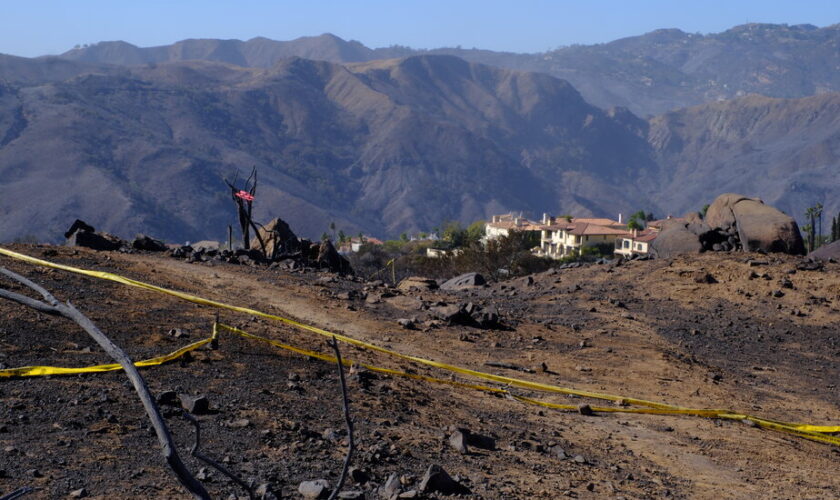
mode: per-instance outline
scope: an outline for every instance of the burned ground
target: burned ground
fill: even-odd
[[[405,291],[319,273],[296,273],[215,263],[189,264],[161,257],[22,245],[17,251],[75,266],[108,271],[211,298],[284,315],[407,353],[519,378],[694,407],[729,408],[781,420],[838,425],[840,266],[831,263],[821,270],[798,270],[801,259],[747,254],[707,255],[560,270],[458,292],[434,290]],[[369,472],[369,483],[347,485],[372,497],[392,472],[399,475],[403,491],[415,490],[427,466],[438,463],[479,498],[594,498],[831,497],[840,487],[834,471],[839,449],[736,423],[685,417],[626,415],[585,416],[534,407],[485,393],[368,373],[365,378],[351,377],[349,389],[358,438],[353,465]],[[323,478],[335,483],[346,447],[335,366],[224,334],[217,350],[203,349],[182,360],[141,371],[153,391],[206,395],[214,411],[201,417],[204,451],[242,476],[294,499],[299,481]],[[37,488],[32,498],[57,498],[84,487],[90,497],[171,498],[187,497],[163,464],[139,401],[121,372],[0,381],[0,493],[26,485]],[[39,282],[61,299],[72,301],[136,360],[166,353],[209,335],[215,310],[150,292],[1,258],[0,264]],[[75,324],[0,301],[0,361],[6,368],[33,364],[83,366],[111,361]],[[324,338],[259,318],[223,311],[220,320],[257,334],[327,353]],[[487,329],[445,324],[427,310],[439,303],[471,303],[498,310],[503,328]],[[475,449],[463,456],[446,442],[454,425],[496,439],[495,450]],[[446,378],[446,374],[345,346],[341,352],[349,359]],[[195,473],[206,467],[187,456],[193,431],[175,412],[164,407],[182,454]],[[206,468],[206,485],[215,497],[245,494],[216,472]],[[550,401],[577,404],[590,401],[568,396],[533,395]],[[405,329],[396,322],[400,317],[415,320],[416,329]],[[528,373],[485,365],[489,362],[519,367]],[[179,327],[188,337],[175,338],[166,332]]]

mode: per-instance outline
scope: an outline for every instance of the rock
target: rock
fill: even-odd
[[[772,206],[766,205],[760,200],[745,199],[736,203],[732,208],[736,221],[741,243],[745,251],[757,251],[778,252],[799,255],[805,255],[805,248],[799,228],[795,220]]]
[[[192,396],[185,394],[179,394],[179,399],[183,408],[190,413],[197,415],[206,414],[210,412],[209,401],[205,396]]]
[[[423,291],[437,289],[438,287],[437,282],[431,279],[415,276],[404,278],[397,286],[397,289],[405,291],[418,290]]]
[[[108,237],[89,231],[82,229],[78,229],[71,234],[66,241],[66,246],[73,246],[89,248],[99,251],[112,251],[117,250],[122,246],[120,239],[115,241],[113,236],[108,235]]]
[[[216,251],[220,250],[221,246],[220,241],[210,240],[203,240],[189,245],[193,250],[197,252]]]
[[[694,281],[697,283],[714,284],[719,283],[713,275],[707,272],[702,272],[695,275]]]
[[[160,393],[156,398],[159,405],[167,405],[172,406],[178,404],[178,397],[175,391],[169,390]]]
[[[756,201],[760,202],[760,200],[733,193],[720,194],[712,203],[711,203],[706,212],[704,220],[709,227],[726,231],[736,226],[737,220],[733,209],[736,204],[743,200]]]
[[[329,482],[323,479],[320,479],[312,481],[304,481],[299,484],[298,491],[305,499],[323,499],[328,498],[330,491],[330,486]]]
[[[486,284],[486,281],[481,274],[472,272],[470,273],[466,273],[455,277],[443,283],[440,287],[443,290],[459,290],[468,289]]]
[[[437,492],[445,495],[460,494],[469,494],[470,490],[453,479],[444,469],[434,464],[429,466],[421,481],[419,488],[420,492],[428,493]]]
[[[246,419],[242,418],[244,419],[239,419],[229,422],[228,427],[233,428],[244,428],[250,426],[250,420]]]
[[[370,481],[370,476],[368,472],[362,469],[355,467],[351,467],[348,471],[348,477],[356,484],[364,484]]]
[[[590,405],[586,404],[582,404],[578,406],[578,411],[581,415],[588,416],[594,416],[594,413]]]
[[[132,242],[131,245],[133,249],[155,252],[162,252],[167,250],[169,248],[161,241],[142,234],[138,234]]]
[[[294,253],[301,250],[301,242],[286,222],[279,218],[275,218],[257,231],[265,244],[265,255],[266,259],[271,261],[281,255]],[[260,248],[259,239],[255,236],[250,243],[251,248]]]
[[[85,232],[94,233],[95,231],[94,227],[91,226],[80,219],[76,219],[67,231],[65,232],[64,237],[69,238],[78,230],[87,231]]]
[[[181,329],[179,328],[173,328],[168,331],[168,335],[173,337],[176,338],[184,338],[189,337],[189,334],[188,334]]]
[[[415,322],[410,319],[405,318],[401,318],[397,320],[397,323],[401,326],[406,329],[412,330],[415,329]]]
[[[271,488],[271,485],[267,483],[263,483],[258,486],[254,491],[256,498],[260,500],[276,500],[280,498],[279,493]]]
[[[88,496],[88,491],[84,488],[79,488],[81,489],[74,490],[69,493],[69,497],[74,498],[84,498]]]
[[[349,491],[344,491],[338,494],[337,498],[344,500],[364,500],[365,496],[364,491],[358,490],[347,490]]]
[[[451,324],[462,324],[466,322],[470,322],[471,320],[470,316],[466,313],[461,305],[449,304],[431,307],[429,310],[433,315],[443,321],[445,321]]]
[[[339,254],[330,240],[324,240],[319,247],[316,263],[319,268],[326,268],[333,272],[344,274],[352,274],[352,269],[348,260]]]
[[[829,261],[831,259],[840,260],[840,240],[824,245],[808,254],[809,258],[817,259],[825,261]]]
[[[669,225],[663,229],[652,243],[652,248],[658,258],[668,258],[685,253],[699,253],[703,248],[698,236],[686,228],[685,224],[675,223]]]
[[[462,454],[468,454],[467,439],[466,433],[459,429],[453,432],[450,436],[448,440],[449,445],[458,452]]]
[[[396,473],[392,473],[385,482],[382,487],[379,488],[379,496],[386,500],[390,499],[395,496],[400,492],[400,487],[401,487],[398,475]]]
[[[558,446],[552,446],[549,450],[549,455],[554,458],[562,460],[569,458],[565,451],[562,447]]]

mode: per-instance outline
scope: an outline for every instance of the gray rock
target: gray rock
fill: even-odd
[[[204,396],[193,396],[185,394],[179,394],[179,399],[183,408],[190,413],[197,415],[206,414],[210,412],[209,400]]]
[[[483,276],[474,272],[466,273],[455,277],[443,283],[440,287],[443,290],[450,290],[448,291],[468,289],[478,286],[485,285],[486,281]]]
[[[421,481],[419,488],[420,492],[428,493],[437,492],[445,495],[460,494],[470,494],[469,488],[457,482],[440,466],[434,464],[429,466]]]
[[[404,278],[397,286],[397,289],[402,291],[421,290],[430,290],[437,289],[438,285],[436,281],[431,279],[415,276]]]
[[[88,491],[84,488],[79,488],[81,489],[74,490],[69,493],[69,497],[74,498],[84,498],[88,496]]]
[[[459,429],[452,433],[449,438],[448,442],[451,447],[457,451],[462,454],[468,454],[467,437],[466,433]]]
[[[298,491],[305,499],[321,499],[328,498],[330,491],[330,486],[329,482],[323,479],[320,479],[312,481],[304,481],[299,484]]]
[[[669,258],[679,254],[700,252],[703,248],[698,236],[690,231],[682,224],[672,224],[662,230],[652,244],[652,247],[658,258]]]
[[[398,475],[396,473],[392,473],[385,482],[382,487],[379,488],[379,496],[385,500],[388,500],[397,495],[400,491],[401,486]]]

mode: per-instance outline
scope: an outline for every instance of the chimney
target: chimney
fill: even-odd
[[[544,224],[548,224],[549,222],[549,217],[547,213],[543,213],[542,219],[542,223]]]
[[[618,215],[618,223],[621,224],[622,224],[622,215],[620,212]]]
[[[638,234],[638,230],[637,229],[633,229],[633,239],[636,239]]]

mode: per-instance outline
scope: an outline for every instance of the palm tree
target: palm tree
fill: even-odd
[[[823,206],[821,203],[817,203],[814,207],[815,212],[815,216],[818,220],[818,226],[817,237],[815,242],[818,247],[822,237],[822,218]]]
[[[810,207],[806,209],[805,214],[809,221],[809,224],[805,226],[809,229],[807,231],[808,237],[808,251],[810,252],[814,250],[815,234],[815,222],[816,212],[815,207]]]
[[[810,235],[812,234],[812,227],[810,224],[806,224],[801,227],[801,230],[805,233],[807,242],[808,250],[808,252],[812,251],[811,244],[811,239]]]

